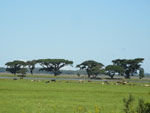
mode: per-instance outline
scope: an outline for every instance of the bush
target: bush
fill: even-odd
[[[128,99],[125,99],[123,100],[125,105],[125,108],[123,109],[125,113],[150,113],[150,102],[144,102],[144,100],[143,99],[139,99],[138,102],[138,104],[136,108],[135,109],[133,105],[134,99],[132,95],[129,95]]]

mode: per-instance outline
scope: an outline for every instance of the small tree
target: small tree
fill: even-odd
[[[139,77],[141,80],[144,76],[144,69],[142,68],[140,68],[139,73]]]
[[[77,73],[77,76],[80,77],[80,73]]]
[[[15,73],[18,73],[21,69],[22,68],[25,66],[25,62],[24,61],[14,60],[16,61],[8,62],[5,64],[7,66],[6,71],[7,71],[15,75],[17,74]]]
[[[65,66],[70,65],[74,64],[73,63],[73,61],[71,61],[63,59],[39,59],[37,62],[43,67],[39,70],[42,71],[53,72],[55,76],[62,74],[61,73],[60,69]]]
[[[31,60],[33,61],[27,61],[26,64],[28,67],[30,71],[31,75],[33,75],[33,71],[35,68],[35,66],[37,62],[36,60]]]
[[[21,77],[25,77],[27,70],[26,68],[22,68],[16,73],[20,73],[21,75]]]
[[[124,71],[124,70],[121,66],[113,65],[109,65],[107,66],[106,66],[105,70],[106,74],[110,76],[111,78],[112,80],[114,76],[114,75],[118,74],[122,74]]]
[[[87,73],[89,78],[90,78],[92,74],[95,78],[99,73],[100,75],[102,68],[104,65],[103,64],[92,60],[87,60],[89,61],[85,61],[75,67],[82,69],[80,70],[85,69]]]

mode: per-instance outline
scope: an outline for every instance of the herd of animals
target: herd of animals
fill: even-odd
[[[120,85],[125,85],[134,86],[137,84],[124,81],[121,81],[113,82],[113,84],[112,83],[108,81],[103,81],[105,82],[98,82],[103,85],[117,85],[115,86]],[[46,80],[48,81],[42,80],[31,80],[31,82],[41,82],[42,81],[46,83],[57,82],[57,81],[56,79],[52,79],[50,80]],[[87,81],[83,80],[77,80],[77,83],[84,83]],[[142,86],[149,87],[150,87],[150,84],[142,84]],[[68,83],[71,83],[71,80],[67,80],[64,82]],[[88,80],[87,82],[94,82],[92,80]],[[12,79],[15,80],[17,80],[17,78]],[[62,82],[60,81],[58,81],[58,82]]]

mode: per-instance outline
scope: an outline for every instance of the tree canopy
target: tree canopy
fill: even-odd
[[[53,72],[55,76],[62,74],[61,73],[60,69],[65,66],[70,65],[74,64],[73,63],[73,61],[71,61],[63,59],[40,59],[36,61],[43,67],[39,70],[42,71]]]
[[[138,58],[134,59],[120,59],[114,60],[112,61],[114,65],[121,66],[123,69],[124,67],[124,74],[125,78],[130,78],[130,76],[134,76],[132,75],[137,74],[137,71],[141,68],[141,64],[144,60],[144,58]]]
[[[145,69],[141,68],[139,70],[139,77],[141,80],[144,76],[144,70]]]
[[[93,60],[87,60],[89,61],[85,61],[75,67],[82,69],[80,70],[85,69],[86,70],[89,78],[90,78],[92,74],[94,77],[95,77],[102,72],[102,67],[105,66],[101,63],[97,62]]]
[[[109,65],[105,67],[106,74],[109,75],[113,80],[114,75],[119,74],[121,75],[124,71],[124,68],[120,67],[122,66],[114,65]]]
[[[23,67],[27,64],[23,61],[15,60],[16,61],[8,62],[5,64],[7,66],[6,71],[7,71],[15,75],[17,74],[15,73],[18,73],[21,69],[21,67]]]
[[[26,64],[27,65],[29,69],[31,74],[33,75],[33,71],[35,68],[35,66],[37,62],[36,60],[31,60],[33,61],[27,61]]]

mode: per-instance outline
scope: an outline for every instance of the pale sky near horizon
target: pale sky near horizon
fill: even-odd
[[[150,0],[1,0],[0,5],[0,67],[4,66],[6,62],[16,60],[30,60],[44,58],[62,58],[74,61],[74,66],[86,60],[95,60],[104,64],[105,65],[112,64],[111,61],[118,58],[123,59],[146,58],[142,66],[144,67],[145,71],[150,73],[150,18]]]

